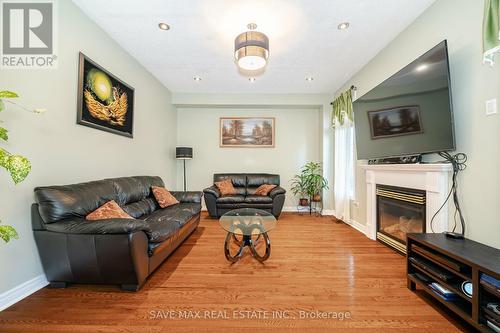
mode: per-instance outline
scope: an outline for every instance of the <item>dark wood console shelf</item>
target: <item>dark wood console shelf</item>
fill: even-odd
[[[425,291],[442,304],[462,318],[481,332],[490,333],[495,332],[487,326],[485,315],[492,316],[492,312],[486,309],[486,303],[500,303],[500,290],[491,287],[487,284],[481,283],[481,276],[485,274],[500,281],[500,250],[485,245],[468,239],[460,240],[449,238],[443,234],[423,233],[407,234],[407,281],[409,290],[415,290],[417,286]],[[455,300],[446,300],[435,293],[428,285],[432,282],[436,282],[458,295]],[[471,299],[461,291],[461,284],[465,281],[472,281],[473,294]]]

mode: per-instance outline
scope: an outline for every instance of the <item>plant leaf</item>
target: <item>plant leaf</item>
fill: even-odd
[[[3,101],[0,99],[0,112],[4,110],[5,106]]]
[[[8,130],[2,127],[0,127],[0,139],[3,139],[4,141],[8,141]]]
[[[31,164],[29,160],[25,157],[18,155],[13,155],[9,157],[8,165],[8,169],[15,184],[17,184],[24,180],[28,175],[31,170]]]
[[[0,148],[0,167],[7,169],[8,159],[10,157],[10,153],[4,149],[2,148]]]
[[[17,231],[11,226],[7,225],[0,225],[0,237],[5,243],[9,242],[12,238],[17,239],[19,238]]]
[[[6,169],[10,174],[15,184],[17,184],[25,179],[31,170],[31,164],[28,159],[22,156],[18,155],[13,155],[4,149],[0,147],[0,166]]]
[[[11,91],[6,91],[7,90],[3,91],[0,91],[0,98],[15,98],[20,97],[17,94]]]

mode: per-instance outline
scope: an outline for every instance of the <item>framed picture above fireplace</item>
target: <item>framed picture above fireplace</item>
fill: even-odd
[[[419,105],[411,105],[409,106],[402,106],[380,110],[370,111],[367,112],[368,116],[371,134],[371,139],[376,139],[399,136],[405,135],[418,134],[423,132],[420,110]]]

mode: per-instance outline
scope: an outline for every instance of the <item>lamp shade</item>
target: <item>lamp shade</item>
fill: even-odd
[[[239,67],[245,70],[257,70],[266,66],[269,55],[269,39],[265,34],[255,31],[247,31],[237,36],[235,40],[235,58]]]
[[[192,159],[193,157],[193,148],[191,147],[176,147],[176,159]]]

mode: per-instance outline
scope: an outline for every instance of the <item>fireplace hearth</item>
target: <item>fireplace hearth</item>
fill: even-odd
[[[426,232],[426,192],[421,190],[382,185],[376,185],[376,192],[377,228],[376,239],[381,242],[399,252],[405,254],[406,252],[406,233],[417,233]]]

